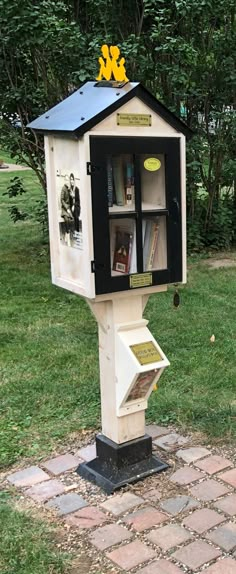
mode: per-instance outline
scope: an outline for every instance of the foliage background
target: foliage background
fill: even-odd
[[[126,65],[129,77],[141,82],[178,115],[182,117],[196,133],[188,146],[188,206],[189,247],[191,251],[209,247],[219,249],[230,247],[234,239],[236,222],[235,111],[235,69],[236,53],[235,0],[130,0],[126,3],[121,0],[28,0],[16,1],[0,0],[0,144],[35,170],[42,186],[45,191],[44,157],[42,139],[27,130],[27,123],[78,88],[82,82],[96,77],[98,66],[97,61],[102,43],[118,44],[126,58]]]

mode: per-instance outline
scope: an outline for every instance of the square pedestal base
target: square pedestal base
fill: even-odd
[[[89,462],[80,464],[77,471],[80,476],[100,486],[106,493],[110,494],[125,485],[131,483],[136,482],[148,476],[161,471],[167,469],[168,465],[152,455],[152,439],[147,435],[142,437],[119,445],[109,439],[103,435],[98,435],[96,438],[97,457]]]

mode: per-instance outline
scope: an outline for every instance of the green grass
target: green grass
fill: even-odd
[[[0,148],[0,159],[4,161],[6,163],[16,163],[16,161],[11,157],[9,153],[4,150],[1,150]]]
[[[178,310],[171,308],[170,294],[163,298],[161,305],[157,297],[151,299],[146,313],[150,320],[150,329],[161,345],[171,363],[164,376],[159,393],[153,393],[150,400],[148,414],[150,420],[158,420],[164,423],[172,422],[199,430],[213,437],[236,438],[236,403],[235,399],[236,383],[236,321],[235,290],[236,268],[230,268],[211,270],[200,260],[189,272],[187,286],[181,289],[182,303]],[[216,337],[215,343],[209,342],[212,334]]]
[[[13,224],[9,218],[7,206],[16,202],[2,195],[12,174],[0,172],[0,219],[1,223],[0,284],[1,293],[0,328],[1,345],[0,356],[1,379],[0,386],[0,464],[5,468],[23,457],[46,456],[61,440],[65,445],[68,435],[86,427],[100,427],[100,406],[97,326],[86,304],[81,298],[51,285],[48,250],[37,223],[30,221]],[[159,294],[151,297],[145,311],[152,332],[172,363],[160,380],[160,390],[152,395],[147,413],[148,420],[168,424],[172,422],[187,428],[200,430],[212,437],[235,437],[236,420],[235,403],[236,358],[235,343],[236,336],[235,269],[209,270],[202,260],[195,259],[189,272],[187,286],[181,288],[182,304],[178,310],[173,309],[171,288],[167,294]],[[29,191],[18,200],[18,206],[23,210],[32,211],[41,194],[36,178],[30,171],[18,173]],[[216,337],[215,344],[210,344],[210,337],[214,333]]]
[[[45,522],[34,517],[29,511],[25,512],[20,511],[15,508],[13,501],[9,499],[6,492],[2,492],[0,498],[0,518],[1,526],[0,549],[0,570],[1,574],[65,574],[67,566],[69,563],[69,556],[65,553],[61,554],[55,544],[57,535],[56,529]]]
[[[1,275],[0,279],[1,299],[0,357],[1,373],[0,398],[0,459],[2,465],[8,465],[23,456],[43,455],[51,450],[57,441],[64,438],[71,432],[85,427],[99,425],[99,393],[97,347],[97,327],[83,300],[51,285],[47,245],[43,244],[38,225],[29,221],[12,224],[6,206],[15,202],[2,195],[11,174],[0,173],[1,218]],[[17,201],[20,208],[30,210],[39,196],[39,188],[36,179],[31,172],[24,172],[24,185],[30,191],[31,197],[27,199],[28,192]]]

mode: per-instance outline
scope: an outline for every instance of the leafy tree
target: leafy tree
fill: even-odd
[[[65,97],[85,80],[96,77],[97,63],[102,43],[118,43],[125,57],[129,78],[143,82],[159,98],[177,114],[182,116],[195,131],[195,136],[188,147],[188,214],[191,241],[199,246],[208,245],[223,200],[227,195],[227,226],[222,225],[223,236],[228,225],[229,215],[232,223],[226,243],[232,240],[235,225],[236,197],[231,191],[236,180],[235,169],[235,62],[236,58],[235,1],[231,0],[155,0],[78,0],[21,0],[21,2],[0,0],[0,109],[3,118],[0,127],[0,139],[10,151],[34,169],[45,189],[44,161],[42,139],[28,131],[26,126],[29,121]],[[214,247],[219,233],[218,227],[214,241]],[[205,190],[200,196],[199,188]]]

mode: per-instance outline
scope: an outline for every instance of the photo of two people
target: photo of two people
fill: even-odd
[[[60,219],[59,223],[60,231],[60,238],[63,244],[73,247],[81,248],[82,242],[82,222],[80,218],[81,211],[80,196],[80,192],[78,187],[76,184],[76,179],[74,173],[71,173],[60,177],[64,180],[62,188],[60,186]]]

